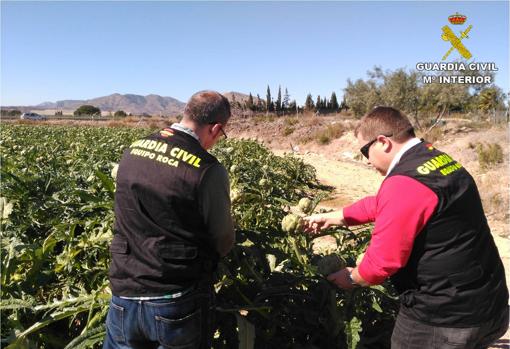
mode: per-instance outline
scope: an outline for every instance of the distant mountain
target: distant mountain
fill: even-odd
[[[37,105],[36,107],[39,108],[50,108],[55,104],[52,102],[44,102],[42,103]]]
[[[68,113],[72,112],[82,105],[87,104],[100,108],[103,113],[114,112],[120,110],[136,115],[140,115],[144,113],[152,115],[158,115],[171,116],[181,114],[184,112],[185,103],[171,97],[163,97],[155,94],[151,94],[146,96],[131,94],[116,94],[84,100],[62,100],[55,102],[46,102],[33,106],[2,106],[2,109],[16,109],[22,111],[40,110],[40,111],[53,114],[53,112],[61,110]],[[237,102],[243,104],[250,95],[238,92],[230,91],[222,94],[228,98],[230,102]],[[257,98],[255,94],[253,103],[257,103]]]
[[[54,103],[48,102],[44,102],[34,107],[38,109],[76,110],[79,106],[86,104],[100,108],[104,112],[113,112],[121,110],[135,115],[145,113],[152,115],[174,115],[181,114],[184,109],[185,103],[171,97],[163,97],[158,95],[152,94],[145,96],[130,94],[120,94],[116,93],[111,95],[87,100],[62,100]]]

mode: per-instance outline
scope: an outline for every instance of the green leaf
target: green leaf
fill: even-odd
[[[5,349],[15,349],[20,348],[21,343],[23,343],[26,337],[31,334],[38,331],[47,326],[55,322],[63,319],[77,314],[84,311],[88,310],[88,308],[78,308],[74,309],[61,312],[52,313],[49,317],[47,317],[42,320],[35,323],[23,332],[17,336],[16,340]]]
[[[381,313],[383,313],[383,311],[378,302],[377,301],[376,297],[373,297],[372,308],[378,312]]]
[[[82,349],[91,348],[103,341],[106,333],[106,329],[105,325],[101,325],[97,327],[89,330],[83,333],[79,336],[73,339],[64,349]]]
[[[45,254],[46,254],[53,251],[54,248],[58,241],[55,239],[54,234],[55,233],[52,233],[44,240],[42,248],[42,253]]]
[[[115,191],[115,186],[114,182],[111,177],[105,174],[99,170],[95,170],[95,173],[102,183],[105,189],[107,189],[107,191],[113,194]]]
[[[9,309],[11,310],[18,309],[29,308],[33,307],[33,302],[27,301],[28,300],[16,299],[12,298],[10,299],[4,299],[0,300],[0,308],[1,310],[5,310]]]
[[[360,333],[362,330],[361,321],[357,317],[353,317],[350,321],[346,323],[345,330],[346,332],[348,349],[355,349],[357,345],[360,340]]]

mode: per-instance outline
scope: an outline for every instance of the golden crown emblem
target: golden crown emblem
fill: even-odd
[[[465,15],[459,14],[458,12],[453,15],[450,15],[448,18],[449,22],[454,25],[463,25],[467,18]]]

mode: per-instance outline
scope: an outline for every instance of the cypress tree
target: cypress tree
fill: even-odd
[[[297,106],[296,105],[296,101],[294,100],[290,102],[289,102],[288,106],[288,110],[291,112],[295,111]]]
[[[271,99],[271,101],[269,105],[269,110],[270,112],[274,112],[275,110],[275,105],[273,101]]]
[[[311,94],[308,94],[305,103],[305,109],[308,111],[313,111],[315,107]]]
[[[337,112],[339,108],[339,105],[336,94],[335,92],[332,92],[330,103],[330,109],[335,112]]]
[[[276,102],[276,106],[275,104],[276,110],[277,112],[281,111],[282,107],[282,101],[281,90],[281,86],[279,86],[278,92],[278,96]]]
[[[283,103],[282,108],[283,110],[290,109],[289,100],[290,102],[290,94],[289,96],[288,91],[286,87],[285,89],[285,93],[283,99]]]
[[[341,110],[339,111],[347,110],[349,109],[347,104],[345,95],[344,95],[339,109]]]
[[[254,106],[253,97],[251,93],[251,91],[248,98],[248,99],[246,103],[246,105],[247,109],[252,110],[254,110]]]
[[[257,95],[257,102],[256,107],[257,111],[262,111],[264,107],[263,106],[262,101],[258,93]]]
[[[267,86],[266,101],[266,111],[271,111],[270,108],[270,106],[272,102],[271,94],[269,85]]]

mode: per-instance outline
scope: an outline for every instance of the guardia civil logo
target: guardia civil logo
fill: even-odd
[[[442,26],[441,39],[445,42],[444,46],[445,52],[440,62],[418,62],[415,69],[422,74],[422,82],[425,84],[437,83],[442,84],[456,84],[487,85],[493,83],[494,73],[499,70],[494,62],[478,62],[473,59],[473,55],[468,47],[470,46],[468,34],[472,33],[473,29],[473,25],[467,25],[467,16],[458,12],[447,17],[449,24]]]
[[[458,38],[452,29],[448,25],[442,26],[442,33],[441,38],[445,41],[449,42],[451,46],[441,59],[445,61],[455,49],[461,56],[467,60],[471,58],[472,55],[468,48],[461,41],[468,38],[468,33],[472,30],[472,25],[469,25],[466,30],[460,31]],[[459,14],[457,11],[457,13],[448,17],[448,21],[455,26],[464,25],[467,19],[466,15]]]

